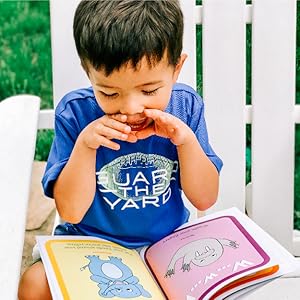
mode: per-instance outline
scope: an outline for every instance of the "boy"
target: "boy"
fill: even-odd
[[[182,202],[181,190],[196,208],[205,210],[215,203],[218,191],[218,174],[223,164],[209,145],[204,116],[202,100],[192,88],[182,84],[175,84],[186,56],[182,52],[183,17],[177,0],[153,1],[107,1],[92,0],[80,2],[74,17],[74,38],[81,63],[93,87],[71,92],[60,101],[55,114],[55,138],[52,146],[43,180],[45,195],[54,198],[58,212],[67,223],[58,226],[54,234],[93,235],[111,240],[130,248],[136,248],[158,241],[188,220],[189,214]],[[43,266],[40,261],[31,266],[25,273],[20,282],[19,299],[51,299]]]

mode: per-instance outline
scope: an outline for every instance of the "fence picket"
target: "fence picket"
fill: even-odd
[[[211,143],[218,154],[222,157],[224,164],[220,178],[220,185],[219,200],[212,210],[217,210],[233,206],[239,207],[244,212],[245,202],[245,87],[245,68],[246,64],[245,51],[245,1],[241,0],[230,0],[226,1],[214,0],[203,0],[203,13],[202,17],[203,31],[203,95],[206,106],[206,116]]]
[[[263,1],[253,0],[252,29],[252,138],[252,218],[275,238],[292,251],[293,231],[293,207],[294,197],[293,193],[294,169],[294,122],[293,113],[295,101],[295,76],[296,0],[267,0]]]

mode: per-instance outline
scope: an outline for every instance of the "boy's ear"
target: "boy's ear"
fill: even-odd
[[[174,84],[177,80],[183,65],[187,57],[187,54],[183,53],[182,53],[176,66],[175,67],[173,78],[173,79]]]

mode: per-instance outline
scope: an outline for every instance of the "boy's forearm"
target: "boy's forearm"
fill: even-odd
[[[191,203],[199,210],[205,210],[213,205],[216,201],[218,193],[219,183],[219,175],[216,168],[203,151],[196,138],[193,138],[190,143],[178,146],[177,149],[179,158],[181,186],[185,194]]]
[[[77,141],[69,159],[58,178],[54,186],[54,195],[56,206],[60,216],[66,221],[72,223],[79,223],[90,206],[94,198],[96,186],[95,170],[96,154],[96,150],[86,147],[77,140]]]

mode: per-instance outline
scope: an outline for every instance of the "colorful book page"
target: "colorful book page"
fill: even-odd
[[[255,241],[234,216],[224,216],[196,224],[177,231],[148,248],[145,254],[146,261],[165,293],[168,299],[176,300],[185,299],[205,299],[206,295],[225,281],[230,279],[237,280],[237,276],[266,264],[271,259]]]
[[[58,239],[47,241],[45,246],[59,286],[64,300],[101,299],[113,298],[122,299],[126,298],[143,299],[165,299],[137,252],[130,250],[111,242],[91,240],[68,240]]]

